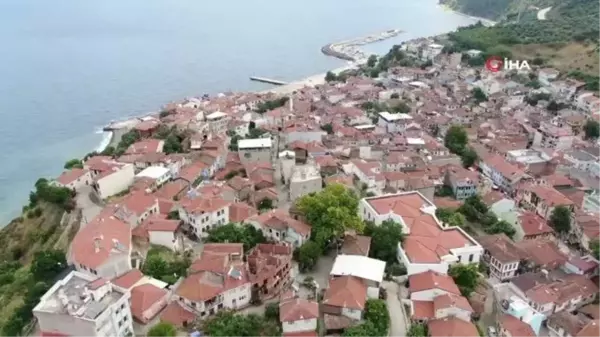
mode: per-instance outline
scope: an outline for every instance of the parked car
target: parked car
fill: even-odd
[[[498,337],[497,332],[495,328],[495,327],[490,326],[489,328],[488,326],[488,336],[491,337]]]

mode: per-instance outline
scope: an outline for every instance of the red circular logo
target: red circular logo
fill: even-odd
[[[486,60],[485,65],[486,69],[487,69],[492,72],[496,72],[501,70],[503,66],[503,60],[501,57],[497,56],[491,56]]]

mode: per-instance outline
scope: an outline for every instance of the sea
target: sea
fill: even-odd
[[[319,49],[325,44],[351,39],[390,29],[399,29],[405,32],[395,38],[363,47],[370,52],[380,54],[402,41],[443,33],[477,21],[440,7],[437,0],[218,0],[0,0],[0,117],[0,224],[4,224],[19,214],[35,181],[41,177],[54,177],[61,174],[64,162],[105,146],[111,136],[101,130],[110,122],[159,110],[166,103],[184,98],[228,91],[251,91],[268,89],[268,85],[250,81],[249,76],[259,76],[291,81],[342,66],[346,62],[322,55]]]

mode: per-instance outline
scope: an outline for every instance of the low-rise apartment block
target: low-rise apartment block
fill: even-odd
[[[133,335],[133,330],[130,303],[130,293],[126,291],[120,291],[113,287],[112,283],[106,279],[78,272],[73,271],[63,279],[55,283],[41,298],[37,306],[33,309],[33,313],[37,320],[42,335],[61,336],[114,336],[123,337]]]

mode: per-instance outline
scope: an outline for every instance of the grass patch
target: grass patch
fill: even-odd
[[[570,71],[578,70],[585,74],[597,76],[600,71],[600,59],[597,46],[589,44],[578,43],[577,42],[565,44],[532,44],[522,45],[522,44],[511,46],[511,50],[515,59],[532,60],[535,58],[542,58],[544,61],[544,66],[553,67],[560,71],[564,74]]]

